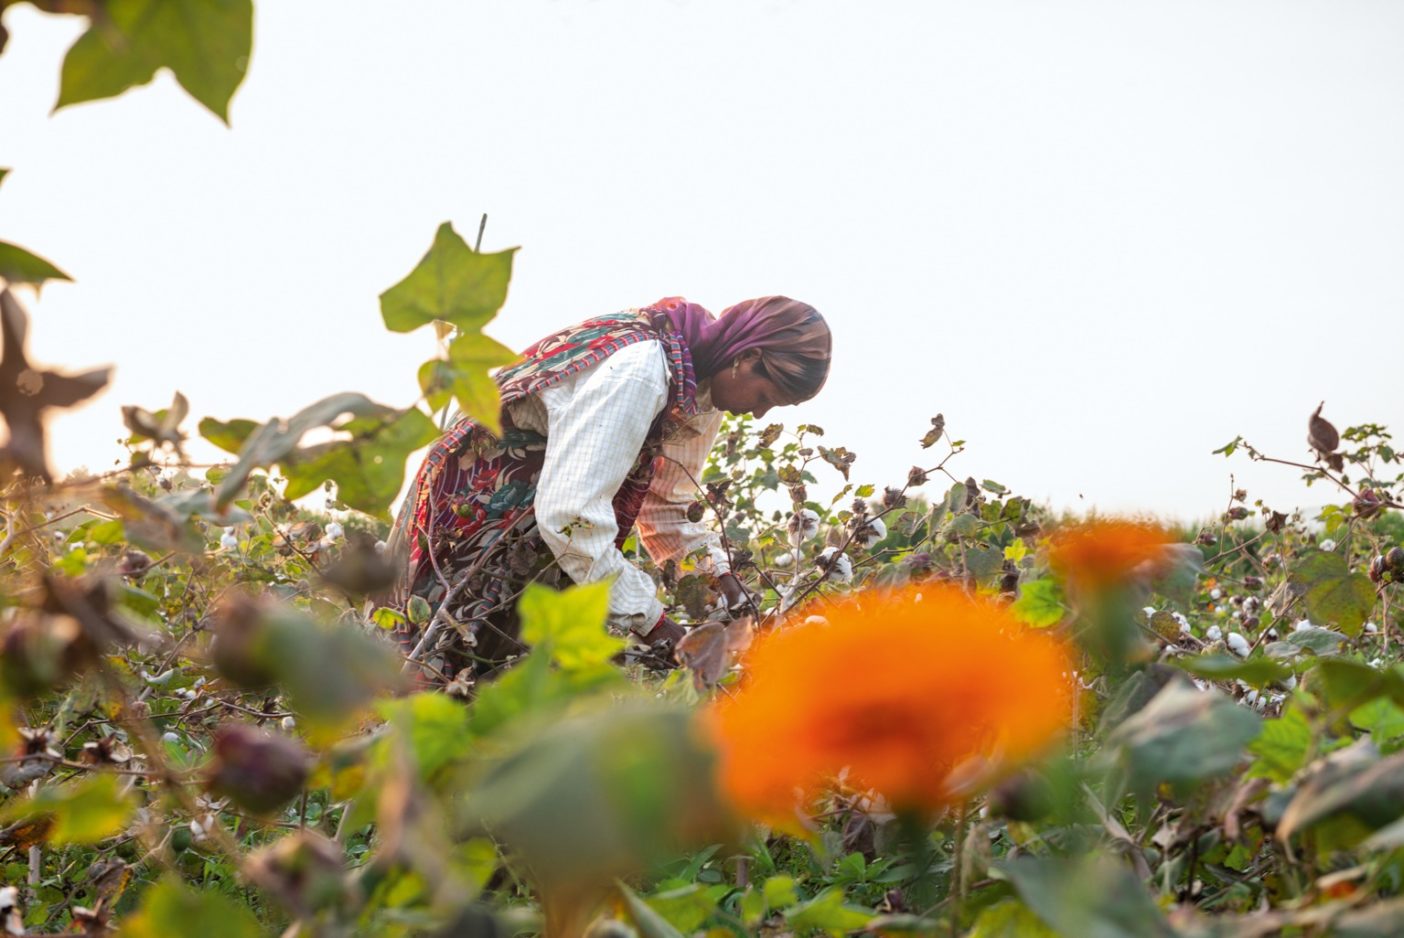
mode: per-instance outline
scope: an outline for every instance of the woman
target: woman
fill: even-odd
[[[664,658],[686,630],[666,617],[652,578],[625,559],[620,549],[637,523],[642,544],[658,565],[704,546],[727,599],[745,596],[716,534],[685,514],[698,495],[697,482],[725,412],[763,417],[772,407],[796,404],[817,394],[827,376],[832,341],[826,322],[811,306],[776,295],[742,302],[716,317],[700,306],[678,298],[571,326],[527,348],[522,361],[495,376],[502,396],[502,437],[495,436],[469,418],[462,418],[437,442],[424,460],[397,519],[391,543],[405,566],[391,604],[404,612],[415,595],[436,610],[447,601],[446,627],[426,641],[415,626],[405,625],[397,637],[419,662],[441,657],[447,675],[473,661],[489,664],[519,650],[513,606],[525,581],[590,583],[613,578],[609,606],[611,627],[633,631]]]

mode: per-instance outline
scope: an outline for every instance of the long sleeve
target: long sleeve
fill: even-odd
[[[577,583],[594,583],[614,577],[610,598],[611,622],[644,634],[657,622],[664,609],[651,578],[627,560],[614,544],[618,529],[613,507],[614,497],[637,458],[652,422],[668,401],[668,373],[660,344],[644,340],[621,350],[572,379],[539,393],[548,421],[546,452],[534,502],[540,534],[564,571]]]
[[[687,519],[687,508],[700,497],[698,483],[722,422],[722,413],[712,408],[698,414],[673,437],[664,442],[663,455],[639,515],[638,524],[641,541],[656,564],[684,557],[700,546],[705,546],[714,570],[720,573],[730,569],[729,559],[708,517],[693,523]]]

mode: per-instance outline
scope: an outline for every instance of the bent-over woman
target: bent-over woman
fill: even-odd
[[[390,604],[404,611],[413,595],[424,598],[435,611],[445,602],[453,625],[426,643],[415,626],[403,626],[397,638],[420,661],[436,659],[447,677],[474,663],[491,664],[521,649],[513,609],[522,586],[530,580],[561,586],[613,579],[609,602],[610,626],[634,632],[663,657],[686,631],[666,616],[653,580],[620,552],[636,525],[642,545],[659,566],[705,546],[719,589],[731,600],[744,595],[715,531],[686,517],[724,412],[762,417],[773,407],[797,404],[814,396],[826,381],[831,353],[830,329],[814,307],[785,297],[773,296],[744,301],[717,315],[679,298],[579,323],[527,347],[520,362],[495,376],[502,398],[502,436],[497,437],[470,418],[460,418],[429,451],[398,514],[390,545],[405,567]]]

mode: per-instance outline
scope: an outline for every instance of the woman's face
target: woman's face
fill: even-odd
[[[758,352],[744,352],[739,358],[739,368],[726,367],[711,378],[711,398],[714,406],[733,414],[749,413],[758,419],[764,416],[772,407],[793,405],[800,402],[789,397],[769,378],[757,373]]]

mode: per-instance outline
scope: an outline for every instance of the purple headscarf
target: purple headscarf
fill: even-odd
[[[679,297],[664,298],[649,308],[666,316],[673,330],[680,335],[689,348],[698,379],[708,378],[725,368],[744,352],[759,349],[768,373],[797,397],[805,400],[818,391],[825,379],[831,352],[831,335],[823,318],[812,306],[783,296],[768,296],[740,302],[715,316],[703,307]]]

